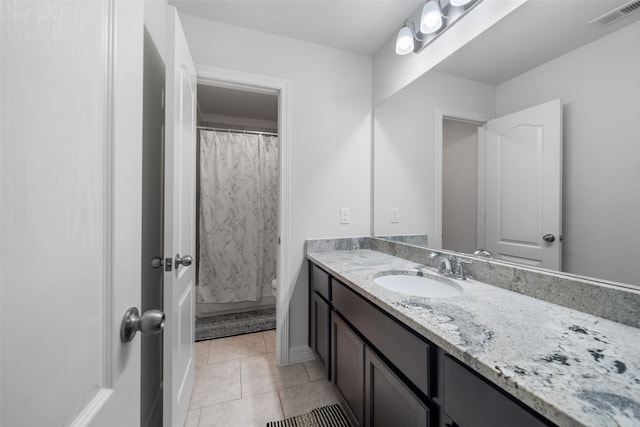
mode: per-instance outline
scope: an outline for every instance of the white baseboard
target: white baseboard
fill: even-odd
[[[314,360],[315,356],[311,348],[307,345],[300,346],[289,348],[289,353],[288,364],[292,364],[299,363],[306,361]]]

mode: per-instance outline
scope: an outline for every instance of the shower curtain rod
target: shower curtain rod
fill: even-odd
[[[203,126],[197,126],[196,129],[211,130],[225,132],[246,133],[251,134],[255,134],[273,136],[278,136],[278,133],[269,132],[255,131],[237,129],[229,128],[207,127]]]

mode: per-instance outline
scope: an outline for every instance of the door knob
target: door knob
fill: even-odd
[[[547,234],[543,236],[543,240],[550,243],[555,241],[555,236],[552,234]]]
[[[176,254],[175,260],[175,264],[176,268],[181,265],[187,267],[191,265],[193,261],[192,257],[188,255],[182,257],[181,258],[179,254]]]
[[[137,308],[131,306],[125,313],[122,321],[120,335],[122,342],[128,342],[132,341],[136,333],[140,331],[142,335],[154,335],[160,333],[164,327],[165,319],[165,314],[158,310],[147,310],[141,317]]]

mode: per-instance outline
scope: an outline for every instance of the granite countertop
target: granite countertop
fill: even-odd
[[[404,295],[387,290],[372,282],[379,272],[414,268],[419,264],[372,250],[309,252],[306,256],[345,284],[399,320],[550,420],[562,426],[640,426],[640,329],[635,328],[473,280],[456,281],[463,289],[463,295],[449,298],[425,298]]]

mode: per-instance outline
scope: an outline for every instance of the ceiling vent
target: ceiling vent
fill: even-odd
[[[610,25],[636,12],[640,11],[640,0],[633,0],[605,14],[600,17],[590,21],[590,24],[594,24],[603,27]]]

